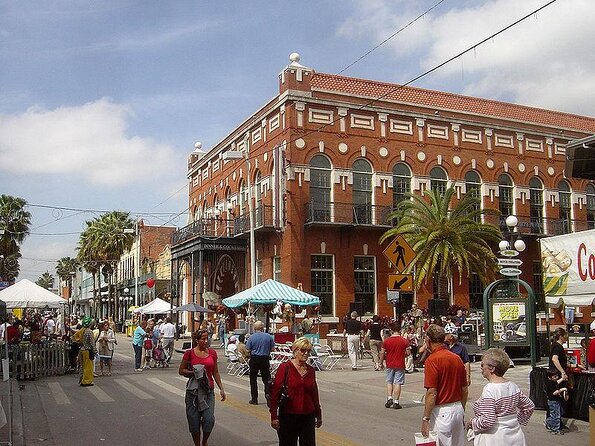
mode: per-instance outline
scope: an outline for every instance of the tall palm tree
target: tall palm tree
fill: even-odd
[[[442,193],[428,190],[424,192],[427,199],[418,195],[408,194],[409,199],[401,201],[395,210],[389,215],[389,219],[396,219],[397,225],[384,233],[380,239],[380,243],[399,234],[403,235],[416,253],[415,257],[408,267],[406,272],[411,272],[415,266],[416,275],[414,279],[416,288],[433,273],[438,274],[438,297],[444,299],[448,298],[448,283],[455,271],[461,276],[476,273],[484,284],[494,279],[496,271],[496,257],[489,243],[497,243],[502,237],[500,229],[494,225],[480,223],[482,214],[490,213],[498,211],[480,209],[479,200],[468,194],[460,201],[453,203],[455,196],[455,187],[450,187]]]
[[[29,233],[29,228],[31,224],[31,214],[23,208],[28,204],[24,199],[2,194],[0,197],[0,281],[14,282],[20,271],[19,258],[21,257],[20,246]]]
[[[40,276],[36,282],[36,284],[43,288],[48,289],[48,290],[52,288],[53,288],[55,279],[54,279],[53,275],[48,272],[50,271],[46,271]]]
[[[76,270],[78,266],[78,262],[74,259],[70,257],[64,257],[57,261],[56,268],[56,272],[60,280],[67,283],[68,289],[68,296],[67,296],[69,304],[72,296],[72,287],[73,277],[76,273]]]
[[[134,234],[125,233],[124,229],[133,227],[134,223],[128,212],[112,211],[86,222],[87,226],[81,234],[79,241],[77,258],[86,270],[93,274],[94,286],[94,296],[98,297],[95,293],[97,283],[101,283],[99,279],[96,283],[95,277],[100,278],[99,274],[103,273],[108,285],[108,299],[112,299],[112,286],[117,263],[124,252],[130,249],[134,241]],[[113,314],[116,315],[116,303],[114,298]]]

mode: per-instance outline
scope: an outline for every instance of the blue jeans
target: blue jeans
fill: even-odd
[[[142,346],[137,345],[133,344],[133,346],[135,357],[135,369],[140,369],[141,367],[142,350]]]
[[[561,424],[562,406],[562,402],[559,400],[548,399],[548,404],[549,414],[546,420],[546,424],[548,428],[555,432],[560,431]]]

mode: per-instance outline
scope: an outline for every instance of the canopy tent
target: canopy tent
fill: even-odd
[[[27,279],[23,279],[13,285],[6,288],[0,292],[0,300],[6,303],[7,309],[20,308],[42,308],[46,307],[53,308],[59,308],[68,303],[67,300],[34,283]]]
[[[207,313],[211,313],[214,311],[209,309],[208,309],[199,305],[195,303],[190,303],[171,309],[171,311],[179,312],[186,311],[192,312]]]
[[[135,313],[148,314],[158,314],[165,313],[171,311],[171,304],[159,298],[157,298],[145,305],[140,307],[133,310]]]
[[[256,305],[276,304],[278,300],[288,304],[300,306],[309,306],[320,305],[320,298],[271,279],[268,280],[227,298],[223,299],[222,303],[229,308],[235,308],[240,307],[248,303]]]
[[[581,295],[559,296],[546,297],[546,302],[553,307],[559,307],[562,303],[567,306],[592,306],[595,298],[595,295],[591,294],[592,295]]]

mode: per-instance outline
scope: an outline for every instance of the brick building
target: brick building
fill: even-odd
[[[192,223],[174,233],[172,249],[173,279],[180,303],[199,300],[209,290],[223,298],[249,286],[250,266],[248,200],[251,195],[254,209],[254,263],[257,282],[271,277],[322,297],[323,321],[333,325],[354,306],[367,313],[392,314],[394,309],[387,301],[387,275],[392,271],[377,240],[390,226],[385,217],[406,192],[421,194],[429,188],[440,189],[454,183],[459,197],[471,192],[481,198],[483,207],[498,209],[503,217],[491,222],[500,226],[507,215],[516,215],[527,248],[521,257],[524,263],[521,278],[534,286],[539,296],[541,288],[538,238],[595,227],[595,184],[588,180],[564,177],[565,146],[569,141],[595,134],[595,118],[581,116],[496,101],[386,83],[319,73],[300,64],[296,54],[279,75],[279,93],[206,152],[195,151],[188,159],[189,203]],[[451,278],[451,303],[480,309],[483,288],[476,276]],[[436,291],[431,280],[413,293],[403,295],[404,310],[414,302],[425,308]],[[225,152],[242,152],[245,160],[230,160]]]

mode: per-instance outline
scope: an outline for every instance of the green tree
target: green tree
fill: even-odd
[[[29,228],[31,224],[31,214],[24,209],[27,203],[24,199],[2,194],[0,197],[0,281],[14,282],[20,271],[19,259],[21,258],[20,246],[29,233]]]
[[[41,275],[36,282],[36,284],[43,288],[48,289],[48,290],[53,288],[55,279],[54,279],[53,275],[48,272],[50,271],[47,271]]]
[[[124,229],[133,227],[134,223],[128,212],[112,211],[86,222],[86,227],[81,234],[79,241],[77,259],[86,270],[93,275],[94,288],[94,296],[97,300],[97,284],[101,283],[99,274],[102,273],[108,286],[108,299],[112,299],[112,286],[117,263],[122,254],[131,248],[134,241],[134,234],[125,233]],[[115,299],[112,314],[117,314]]]
[[[385,232],[380,239],[380,243],[401,234],[417,254],[405,272],[411,272],[415,268],[415,285],[417,289],[425,279],[431,278],[433,273],[438,274],[438,298],[448,299],[448,281],[457,271],[461,277],[476,272],[484,285],[494,279],[496,271],[496,257],[489,243],[497,243],[503,238],[500,229],[494,225],[480,223],[482,214],[498,212],[480,209],[479,200],[467,194],[461,201],[452,202],[456,199],[454,187],[450,187],[443,193],[428,190],[424,192],[426,198],[413,194],[408,194],[408,199],[401,201],[395,210],[388,217],[398,222],[396,226]]]
[[[56,272],[60,280],[67,283],[68,288],[69,292],[68,298],[70,299],[72,295],[72,281],[75,274],[78,266],[78,262],[74,259],[70,257],[64,257],[57,261],[56,268]]]

